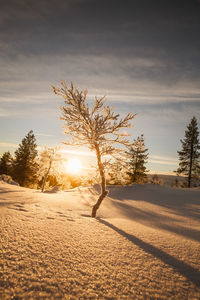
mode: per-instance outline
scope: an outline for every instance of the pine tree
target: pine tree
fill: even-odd
[[[10,175],[11,177],[12,173],[13,159],[9,151],[5,152],[2,156],[0,160],[0,174]]]
[[[177,173],[178,175],[182,174],[186,176],[187,177],[187,181],[188,187],[191,187],[191,184],[192,178],[199,176],[200,172],[200,160],[199,162],[200,155],[200,151],[199,153],[200,148],[199,139],[198,140],[199,133],[198,129],[197,120],[195,117],[193,117],[185,132],[185,138],[183,141],[181,138],[182,149],[181,151],[177,151],[179,156],[179,168],[177,169]]]
[[[145,146],[144,136],[142,135],[141,135],[134,141],[134,145],[130,148],[129,152],[127,153],[129,158],[130,158],[128,162],[128,171],[127,173],[129,176],[131,184],[133,182],[140,183],[144,182],[145,178],[147,177],[146,172],[148,172],[145,166],[147,162],[148,158],[148,152],[147,154],[148,149]]]
[[[32,130],[25,136],[18,148],[15,152],[14,169],[14,179],[22,186],[31,186],[36,182],[37,178],[37,171],[38,165],[36,161],[37,153],[37,146],[35,137]]]
[[[105,169],[106,161],[102,160],[105,155],[113,156],[120,153],[120,149],[115,146],[120,144],[126,146],[131,146],[131,144],[127,138],[122,134],[120,134],[120,129],[130,127],[129,121],[133,119],[136,116],[129,113],[123,118],[119,120],[119,114],[115,114],[110,106],[104,106],[105,102],[104,97],[99,98],[95,97],[94,105],[90,108],[86,102],[87,90],[83,91],[80,91],[74,87],[72,83],[70,88],[68,88],[65,82],[61,82],[61,87],[53,87],[54,92],[65,99],[65,104],[62,108],[63,117],[62,118],[65,122],[64,129],[66,134],[70,135],[72,139],[65,143],[65,144],[74,146],[87,145],[91,151],[96,153],[98,168],[101,180],[101,193],[97,201],[92,210],[92,217],[95,217],[97,211],[103,200],[107,195]]]

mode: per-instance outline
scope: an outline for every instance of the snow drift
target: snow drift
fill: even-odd
[[[75,299],[79,298],[88,299],[146,299],[150,298],[159,299],[200,299],[200,189],[175,189],[150,184],[144,185],[135,185],[124,187],[109,187],[109,196],[104,201],[96,219],[90,217],[92,207],[98,196],[97,187],[85,188],[79,188],[63,192],[44,194],[37,191],[10,185],[4,182],[0,182],[0,216],[1,226],[0,233],[1,237],[0,252],[0,299],[8,299],[15,297],[26,299]]]

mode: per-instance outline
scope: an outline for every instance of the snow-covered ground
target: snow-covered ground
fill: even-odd
[[[0,299],[7,299],[143,299],[200,299],[200,189],[175,189],[167,187],[148,184],[123,187],[109,187],[110,193],[99,210],[97,219],[93,219],[89,216],[91,212],[91,206],[97,198],[97,191],[93,188],[82,188],[64,192],[52,193],[43,193],[0,182]]]

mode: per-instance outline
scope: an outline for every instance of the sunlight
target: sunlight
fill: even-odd
[[[71,158],[73,159],[69,159],[66,164],[66,170],[67,172],[75,174],[79,172],[82,168],[82,164],[80,160],[79,159]]]

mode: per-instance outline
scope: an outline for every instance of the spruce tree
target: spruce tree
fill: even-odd
[[[198,138],[199,134],[197,120],[195,117],[193,117],[185,132],[185,138],[183,141],[181,138],[182,149],[181,151],[177,151],[179,156],[179,168],[177,169],[177,173],[178,175],[182,174],[186,176],[187,180],[187,184],[189,188],[191,185],[192,178],[198,177],[200,173],[200,161],[199,163],[200,155],[200,151],[199,153],[200,147],[199,140]]]
[[[35,137],[32,130],[25,136],[18,148],[15,152],[14,169],[13,176],[16,181],[22,186],[31,186],[36,182],[37,176],[37,169],[38,165],[36,161],[37,153],[37,146]]]
[[[0,174],[10,175],[10,176],[12,175],[12,171],[13,159],[9,151],[8,151],[6,152],[2,155],[2,156],[0,160]]]
[[[129,175],[130,181],[132,184],[134,182],[139,183],[144,182],[145,178],[147,177],[146,172],[148,172],[145,165],[147,163],[148,157],[148,152],[147,154],[148,149],[145,146],[144,136],[142,135],[135,140],[134,145],[135,146],[132,146],[127,154],[128,154],[129,159],[127,169],[128,167],[128,171],[127,174]]]

